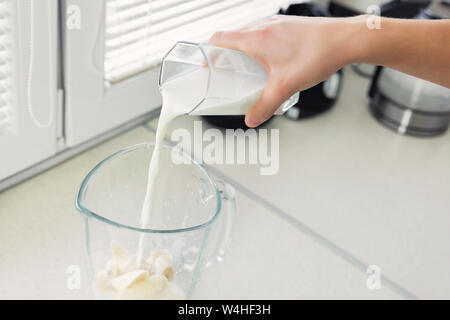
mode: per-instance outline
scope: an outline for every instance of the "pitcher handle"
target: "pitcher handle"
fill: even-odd
[[[236,212],[235,190],[233,186],[225,182],[220,180],[216,180],[216,184],[220,192],[223,206],[222,207],[222,221],[218,221],[219,223],[218,238],[216,246],[212,251],[213,255],[206,264],[206,267],[211,267],[220,263],[223,259],[231,243],[234,220]]]

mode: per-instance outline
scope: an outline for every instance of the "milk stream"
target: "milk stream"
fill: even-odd
[[[149,166],[147,188],[142,208],[141,217],[141,227],[145,229],[151,227],[152,196],[157,192],[156,179],[159,170],[164,170],[160,162],[160,153],[164,138],[172,120],[179,116],[184,114],[201,115],[234,115],[245,114],[257,101],[265,87],[261,87],[261,79],[257,77],[251,76],[242,78],[242,75],[238,76],[232,72],[226,71],[215,70],[214,75],[216,83],[220,84],[208,95],[217,98],[207,101],[193,112],[191,112],[201,98],[192,94],[200,83],[204,83],[208,76],[208,69],[203,68],[179,77],[164,84],[161,89],[162,98],[163,104],[157,127],[154,149]],[[140,265],[142,261],[144,252],[144,233],[141,233],[138,250],[137,259],[137,263]],[[234,93],[233,96],[223,97],[223,92]]]

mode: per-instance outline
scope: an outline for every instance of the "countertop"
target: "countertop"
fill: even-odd
[[[280,166],[277,175],[261,176],[258,165],[211,165],[207,168],[213,175],[232,184],[236,188],[238,209],[232,243],[223,263],[204,271],[194,297],[210,299],[216,298],[355,299],[450,299],[450,231],[450,196],[450,134],[424,139],[398,135],[378,123],[368,112],[366,94],[368,82],[346,67],[342,95],[334,108],[323,115],[308,120],[294,121],[277,116],[264,129],[279,129],[280,137],[279,144]],[[0,194],[0,298],[84,299],[92,297],[86,275],[83,233],[80,216],[74,208],[75,193],[82,179],[93,166],[108,155],[126,146],[154,140],[157,118],[69,160],[19,185]],[[67,289],[68,266],[81,266],[81,289]],[[382,273],[380,289],[369,289],[366,283],[369,276],[367,267],[376,265]],[[174,122],[171,129],[182,128],[192,130],[196,117],[182,117]],[[211,127],[202,121],[204,129]]]

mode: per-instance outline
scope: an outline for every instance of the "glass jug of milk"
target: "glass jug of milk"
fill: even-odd
[[[265,69],[257,61],[240,51],[203,44],[184,42],[178,42],[166,55],[163,59],[160,71],[159,85],[162,92],[166,88],[172,91],[176,91],[177,100],[186,107],[185,113],[193,115],[244,115],[259,99],[268,81],[268,75]],[[282,114],[299,101],[299,92],[282,104],[275,114]]]

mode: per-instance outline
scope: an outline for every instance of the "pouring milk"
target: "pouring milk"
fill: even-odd
[[[255,60],[240,51],[199,44],[184,42],[178,42],[165,57],[161,66],[160,83],[160,89],[162,96],[162,108],[158,124],[154,149],[148,171],[147,189],[142,208],[141,217],[142,228],[150,228],[152,223],[152,198],[155,193],[156,178],[159,170],[164,170],[160,161],[160,152],[165,135],[172,120],[182,114],[199,115],[244,115],[258,101],[267,83],[268,77],[266,70]],[[298,101],[298,92],[282,105],[276,114],[281,114]],[[144,236],[142,233],[139,243],[137,259],[138,264],[142,261],[144,244]]]
[[[246,93],[234,99],[215,99],[214,103],[206,104],[197,108],[191,113],[199,98],[190,94],[199,83],[203,83],[208,77],[209,71],[207,68],[201,68],[197,70],[174,79],[161,86],[162,102],[163,102],[156,133],[155,144],[148,171],[148,180],[146,193],[142,207],[141,220],[141,224],[142,228],[148,228],[151,223],[152,201],[152,196],[155,192],[156,178],[159,170],[164,170],[160,161],[160,151],[166,134],[172,120],[179,116],[184,114],[203,115],[245,114],[257,101],[261,95],[263,90],[260,79],[248,77],[246,85],[247,90]],[[233,72],[224,70],[215,70],[215,77],[224,88],[234,86],[236,76]],[[137,263],[141,263],[143,257],[144,237],[140,236]]]

